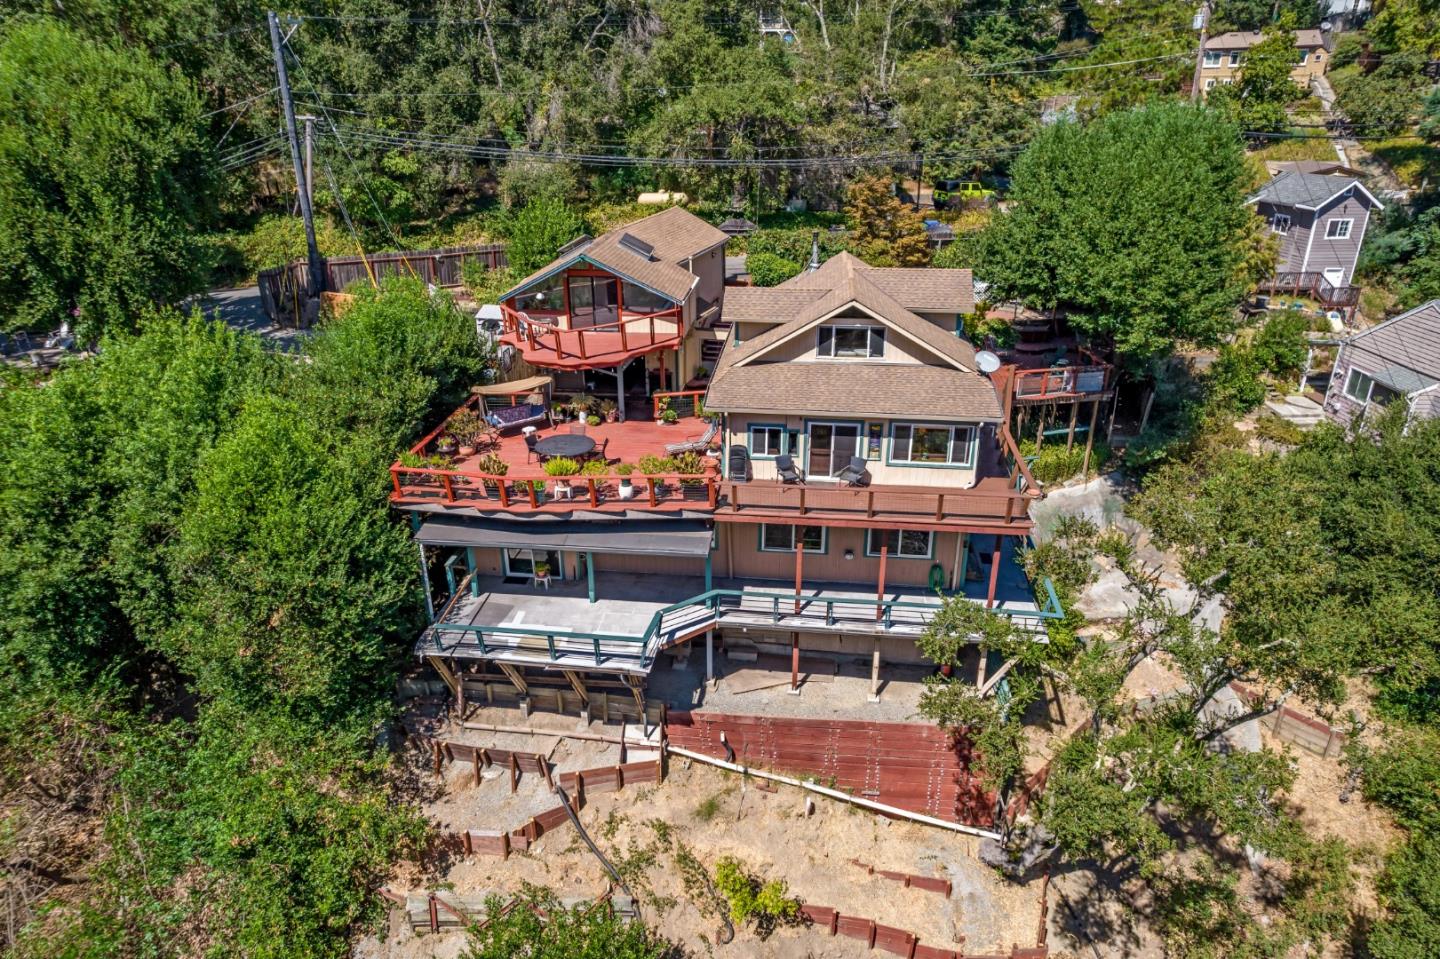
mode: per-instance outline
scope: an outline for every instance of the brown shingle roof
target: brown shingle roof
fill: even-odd
[[[705,401],[706,408],[729,411],[769,412],[799,415],[824,415],[910,417],[949,420],[998,420],[1002,414],[993,384],[982,376],[949,367],[886,363],[848,362],[842,365],[816,362],[787,362],[731,367],[713,377]]]
[[[804,277],[808,285],[797,288],[811,290],[819,296],[785,322],[748,341],[736,350],[727,350],[720,363],[742,364],[780,342],[816,323],[824,317],[854,302],[954,364],[972,371],[976,369],[973,347],[966,341],[944,331],[908,310],[870,279],[873,269],[854,256],[843,252],[812,273],[793,278],[775,289],[792,290],[791,284]]]
[[[1428,379],[1440,381],[1440,299],[1435,299],[1349,338],[1346,348],[1360,350],[1374,355],[1393,365],[1413,371]]]
[[[583,257],[612,272],[641,284],[677,302],[685,300],[696,279],[683,261],[728,240],[724,233],[680,207],[671,207],[607,233],[566,253],[522,280],[500,298],[507,299],[535,282],[568,266]],[[649,258],[621,244],[620,239],[627,234],[653,247]]]
[[[725,289],[723,319],[732,322],[757,322],[762,321],[780,324],[791,318],[819,295],[816,291],[758,287],[732,286]]]
[[[990,380],[976,372],[974,348],[910,311],[872,280],[873,270],[853,255],[841,254],[814,272],[763,292],[746,293],[736,305],[730,298],[740,287],[727,292],[726,316],[733,319],[779,319],[775,306],[798,304],[785,321],[738,346],[727,345],[716,366],[705,402],[712,409],[817,414],[936,417],[943,419],[997,419],[1000,414],[998,398]],[[853,362],[766,362],[765,354],[780,343],[807,330],[853,303],[945,360],[943,364]]]
[[[861,271],[873,283],[909,310],[972,313],[974,309],[972,272],[968,269],[902,268],[871,267],[862,260],[845,250],[828,260],[813,272],[800,274],[779,285],[776,289],[797,290],[831,290],[847,272]]]

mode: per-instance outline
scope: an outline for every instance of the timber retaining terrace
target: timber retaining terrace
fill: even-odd
[[[993,827],[995,801],[972,770],[974,759],[970,743],[929,724],[879,723],[845,720],[811,720],[668,710],[665,730],[668,743],[719,759],[801,774],[839,789],[901,809],[976,827]]]

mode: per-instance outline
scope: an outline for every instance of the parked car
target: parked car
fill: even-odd
[[[996,197],[995,191],[987,188],[979,181],[951,179],[938,182],[933,193],[933,202],[938,210],[975,201],[989,201]]]

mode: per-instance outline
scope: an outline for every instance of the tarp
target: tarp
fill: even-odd
[[[542,390],[548,390],[553,384],[553,377],[541,375],[502,383],[472,386],[471,393],[482,396],[510,396],[524,394]]]
[[[703,558],[710,553],[712,533],[704,521],[629,521],[619,522],[564,520],[517,523],[446,516],[426,518],[415,537],[417,542],[427,545],[546,549],[587,552],[658,555]]]

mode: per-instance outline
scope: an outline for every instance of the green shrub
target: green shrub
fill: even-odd
[[[1298,446],[1304,438],[1304,433],[1300,427],[1274,415],[1260,416],[1256,423],[1256,434],[1259,438],[1282,445],[1291,446]]]
[[[565,457],[554,457],[546,460],[543,468],[547,475],[554,477],[567,477],[577,475],[581,472],[581,464],[576,460]]]
[[[1244,415],[1257,407],[1265,400],[1266,386],[1261,378],[1262,368],[1253,350],[1243,346],[1227,344],[1221,348],[1218,357],[1208,372],[1206,406],[1213,411]]]
[[[1250,345],[1256,364],[1263,370],[1277,377],[1293,378],[1299,374],[1305,363],[1308,352],[1308,343],[1305,335],[1310,325],[1308,318],[1302,313],[1294,310],[1271,314],[1263,325],[1256,333]]]
[[[663,457],[652,454],[646,454],[639,459],[638,464],[639,471],[643,474],[651,476],[676,472],[676,461],[670,457]]]
[[[508,472],[508,462],[492,452],[480,459],[476,465],[477,470],[482,473],[497,476],[505,476]]]
[[[747,254],[746,268],[755,286],[762,287],[773,287],[799,274],[802,270],[801,263],[772,254],[760,252]]]
[[[795,921],[799,916],[800,900],[786,896],[788,886],[781,880],[772,880],[764,883],[746,871],[742,863],[734,857],[723,857],[717,863],[715,869],[715,886],[729,903],[731,918],[738,923],[756,922],[757,931],[763,938],[779,924]]]

